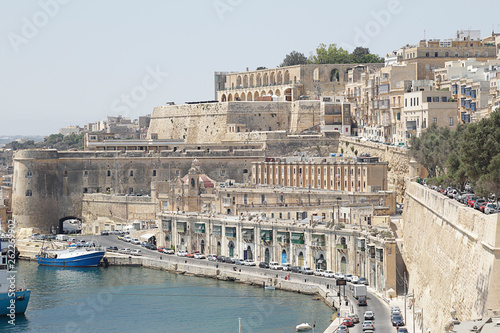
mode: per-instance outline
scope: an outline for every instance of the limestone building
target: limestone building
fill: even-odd
[[[255,101],[262,100],[263,97],[274,97],[274,100],[289,101],[289,102],[301,99],[323,100],[323,98],[338,95],[344,91],[345,84],[347,80],[346,74],[348,69],[353,68],[359,64],[326,64],[324,65],[312,64],[300,65],[250,71],[220,74],[216,72],[215,77],[221,80],[225,79],[225,85],[216,85],[217,93],[217,100],[221,102],[230,101]],[[368,64],[369,68],[380,68],[385,64]]]

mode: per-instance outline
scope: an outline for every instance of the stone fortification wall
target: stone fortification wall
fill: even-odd
[[[290,102],[223,102],[221,103],[211,103],[184,105],[162,106],[154,108],[147,138],[168,139],[183,139],[188,143],[221,143],[225,138],[229,125],[241,125],[241,131],[265,131],[288,130],[289,126],[289,116]]]
[[[290,132],[294,133],[303,131],[312,127],[320,123],[320,115],[321,111],[320,107],[321,103],[319,100],[303,100],[299,101],[292,102],[291,112]]]
[[[52,227],[58,228],[60,219],[67,217],[82,218],[82,200],[84,193],[118,193],[150,194],[151,182],[181,177],[187,174],[195,157],[200,161],[203,171],[211,178],[217,181],[232,179],[238,182],[243,182],[252,170],[252,162],[261,161],[263,157],[262,152],[255,154],[242,153],[235,157],[227,152],[220,154],[213,152],[197,155],[178,153],[166,154],[164,158],[161,154],[148,154],[144,152],[131,153],[89,152],[58,152],[54,150],[27,150],[17,152],[14,158],[14,169],[12,201],[13,216],[21,227],[34,227],[36,232],[50,232]]]
[[[381,162],[389,162],[388,181],[388,189],[392,191],[396,192],[398,202],[402,202],[406,187],[405,178],[409,176],[411,158],[406,149],[367,141],[362,141],[354,137],[349,137],[340,135],[339,152],[340,153],[342,149],[345,156],[355,156],[355,155],[351,148],[354,147],[354,151],[358,150],[358,156],[363,153],[369,153],[370,155],[379,157]]]
[[[409,290],[414,290],[417,308],[424,308],[424,327],[430,327],[432,332],[444,332],[444,328],[451,319],[450,309],[455,308],[458,319],[462,321],[478,318],[494,312],[500,313],[500,214],[487,215],[462,205],[456,201],[416,183],[408,183],[405,198],[405,207],[402,224],[402,232],[404,240],[403,256],[409,273]]]
[[[100,218],[106,218],[112,221],[130,222],[135,220],[150,221],[155,221],[155,207],[151,197],[124,196],[97,194],[84,194],[82,201],[82,212],[83,222],[87,223],[98,220]]]

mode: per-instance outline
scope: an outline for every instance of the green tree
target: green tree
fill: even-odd
[[[317,64],[342,64],[351,62],[351,57],[348,51],[336,46],[336,44],[331,44],[327,46],[322,43],[316,49],[316,54],[309,56],[308,63]]]
[[[263,70],[268,68],[266,67],[260,66],[255,69],[257,70]]]
[[[296,51],[292,51],[292,52],[286,55],[283,61],[280,65],[279,67],[291,66],[298,65],[307,64],[307,57],[302,53]]]

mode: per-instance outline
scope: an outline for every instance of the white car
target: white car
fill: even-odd
[[[313,274],[316,276],[324,276],[324,270],[320,269],[315,269],[317,270],[314,270]]]
[[[140,245],[140,243],[141,243],[139,239],[135,238],[133,239],[131,239],[130,243],[131,241],[131,243],[136,245]]]
[[[204,254],[200,253],[195,253],[194,256],[195,259],[204,259],[206,258]]]
[[[359,277],[357,276],[352,276],[351,281],[353,284],[358,284],[359,282]]]
[[[131,242],[131,237],[130,236],[126,236],[121,239],[124,240],[126,242]]]
[[[283,267],[283,271],[289,271],[291,266],[289,263],[282,263],[281,266]]]
[[[328,278],[334,278],[334,272],[330,270],[325,270],[324,272],[324,276]]]
[[[370,320],[374,320],[374,315],[373,311],[366,311],[364,314],[364,319],[365,321]]]
[[[169,249],[165,248],[162,250],[163,253],[168,254],[175,254],[175,251],[173,249]]]
[[[134,249],[130,251],[130,254],[133,255],[137,256],[141,256],[141,250],[139,249]]]
[[[217,259],[217,255],[215,254],[209,254],[207,257],[208,260],[211,261],[216,261]]]
[[[117,252],[124,254],[130,254],[131,250],[132,249],[127,248],[123,248],[121,249]]]
[[[177,252],[177,256],[182,257],[186,257],[186,253],[187,255],[186,251],[180,250]]]
[[[247,259],[246,261],[245,259],[245,266],[256,266],[256,263],[252,260]]]
[[[499,208],[494,204],[492,203],[490,203],[485,206],[484,211],[485,214],[494,214],[499,212]]]
[[[270,269],[277,270],[283,270],[283,266],[282,266],[277,262],[271,262],[269,263]]]

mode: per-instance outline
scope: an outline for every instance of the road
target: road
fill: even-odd
[[[358,314],[360,318],[360,323],[350,328],[350,332],[359,333],[363,332],[362,329],[363,315],[365,311],[373,311],[375,315],[375,332],[396,332],[390,321],[390,314],[384,301],[374,294],[369,293],[367,300],[367,306],[357,306],[357,302],[354,298],[350,289],[350,282],[345,288],[345,292],[348,299],[349,305],[354,312]],[[97,243],[105,247],[114,246],[121,248],[140,249],[143,257],[160,259],[168,256],[170,261],[179,262],[193,262],[193,264],[199,263],[201,259],[196,259],[163,254],[157,251],[149,250],[139,245],[136,245],[119,240],[116,235],[110,235],[108,236],[78,236],[74,238],[87,240],[88,241],[92,240]],[[298,273],[290,273],[291,279],[302,279],[317,284],[325,285],[332,289],[332,293],[333,297],[337,297],[338,288],[335,279],[316,276],[308,276]],[[261,267],[237,266],[232,264],[217,262],[212,262],[205,259],[204,262],[214,266],[219,265],[231,267],[236,267],[242,273],[249,272],[247,273],[263,271]],[[282,274],[281,271],[276,271],[277,274]]]

